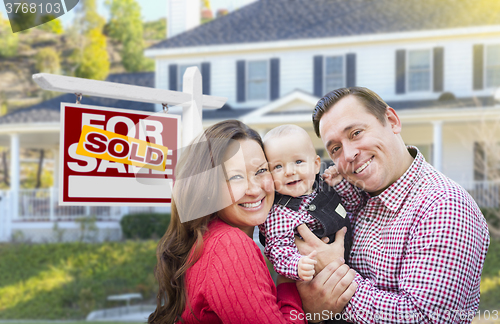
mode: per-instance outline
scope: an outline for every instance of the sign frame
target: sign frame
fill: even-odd
[[[148,201],[140,202],[130,202],[127,197],[119,198],[114,199],[122,199],[125,201],[65,201],[64,198],[65,189],[69,189],[69,183],[67,188],[65,188],[65,179],[68,175],[65,175],[65,153],[66,147],[65,136],[66,126],[64,122],[66,117],[65,114],[65,109],[67,105],[73,108],[80,108],[101,111],[106,111],[118,113],[145,115],[152,115],[176,120],[177,129],[176,136],[177,153],[175,156],[176,160],[171,163],[176,165],[179,158],[181,146],[181,115],[169,114],[162,112],[155,112],[151,113],[146,111],[131,110],[127,109],[110,107],[88,105],[82,104],[61,102],[60,106],[61,108],[61,120],[59,160],[60,173],[59,178],[59,197],[58,202],[60,206],[170,206],[171,202],[171,193],[174,180],[169,181],[170,185],[170,198],[165,198],[165,202]],[[161,179],[159,178],[143,178],[146,179]],[[172,167],[172,176],[175,171]],[[81,133],[81,125],[78,125],[80,131]],[[102,197],[99,199],[106,199]]]

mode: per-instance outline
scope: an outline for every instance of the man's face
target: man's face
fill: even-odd
[[[388,108],[385,117],[385,125],[366,109],[361,101],[354,96],[350,95],[340,100],[322,116],[319,125],[320,135],[330,156],[343,177],[358,187],[373,195],[378,195],[400,177],[405,170],[401,171],[401,162],[398,154],[401,150],[401,143],[398,135],[401,130],[401,124],[393,108]]]

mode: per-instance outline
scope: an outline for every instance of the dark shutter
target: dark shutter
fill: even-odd
[[[396,94],[401,94],[405,93],[405,77],[406,63],[405,65],[406,51],[404,50],[397,50],[396,53],[396,74],[395,78],[396,86]]]
[[[481,44],[477,45],[473,45],[473,90],[482,90],[483,88],[483,72],[484,70],[483,57],[484,46]]]
[[[246,80],[245,75],[245,60],[241,60],[236,62],[237,76],[236,85],[237,83],[237,102],[244,102],[245,100],[245,84]]]
[[[273,100],[279,98],[280,92],[280,59],[278,58],[274,58],[270,60],[270,99]]]
[[[324,95],[323,82],[323,56],[314,56],[313,61],[314,83],[313,89],[314,95],[318,97],[322,97]]]
[[[350,53],[346,55],[346,87],[352,87],[356,86],[356,54],[354,53]]]
[[[202,93],[206,95],[210,95],[211,88],[210,85],[210,77],[211,79],[210,70],[210,63],[208,62],[204,62],[202,63],[201,64],[202,86]]]
[[[433,88],[434,92],[442,92],[444,89],[444,48],[442,47],[436,47],[433,51],[433,58],[434,62],[433,71]]]
[[[169,89],[175,91],[177,91],[177,83],[178,77],[177,79],[178,68],[177,64],[170,64],[169,67]]]

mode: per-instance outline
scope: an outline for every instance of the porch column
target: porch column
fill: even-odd
[[[53,149],[52,149],[54,160],[53,183],[52,187],[50,189],[50,214],[49,216],[51,221],[54,221],[56,219],[55,214],[55,208],[58,202],[58,198],[59,178],[59,148],[55,148]]]
[[[433,126],[433,165],[438,171],[442,172],[442,128],[443,122],[441,121],[434,121],[432,122]]]
[[[19,134],[11,134],[11,152],[10,179],[11,201],[11,219],[14,220],[19,217],[19,200],[20,178],[20,153]]]
[[[57,188],[59,187],[59,170],[60,166],[59,155],[59,148],[54,148],[52,150],[54,158],[54,166],[53,179],[53,183],[52,187]]]

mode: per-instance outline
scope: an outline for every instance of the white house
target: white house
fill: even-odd
[[[328,161],[323,145],[314,133],[311,120],[312,111],[318,99],[330,90],[346,86],[362,86],[374,90],[397,112],[403,123],[402,137],[407,144],[416,145],[434,166],[469,190],[481,206],[498,206],[499,196],[498,183],[491,181],[492,167],[500,171],[500,158],[487,148],[500,141],[500,109],[493,95],[500,85],[500,3],[496,0],[281,0],[259,0],[230,14],[161,42],[146,50],[146,55],[156,60],[156,88],[178,89],[183,72],[188,66],[197,65],[202,72],[204,93],[229,98],[227,105],[218,111],[204,111],[205,127],[227,117],[240,119],[262,133],[282,123],[294,123],[308,130],[320,155]]]
[[[169,23],[175,23],[175,35],[146,50],[146,55],[156,60],[155,84],[157,88],[181,90],[181,80],[186,67],[197,65],[202,73],[203,93],[229,98],[223,109],[203,111],[204,127],[225,119],[240,119],[263,134],[275,126],[286,123],[293,123],[307,129],[325,163],[329,160],[322,143],[314,133],[311,120],[312,111],[319,98],[329,91],[343,86],[364,86],[377,92],[399,115],[403,123],[403,138],[407,144],[416,145],[434,166],[469,190],[480,206],[498,206],[500,197],[499,182],[491,175],[500,170],[500,154],[490,148],[500,142],[500,109],[494,95],[500,83],[500,0],[260,0],[206,24],[196,27],[196,12],[190,6],[200,2],[169,0]],[[101,214],[100,226],[115,229],[124,210],[111,209],[63,211],[51,197],[56,188],[44,192],[33,190],[25,193],[13,184],[9,193],[19,192],[19,202],[21,211],[13,220],[5,207],[7,192],[0,202],[0,240],[6,240],[16,229],[33,236],[38,228],[51,229],[57,220],[65,226],[75,228],[74,217],[87,213]],[[8,146],[16,157],[20,147],[38,147],[44,145],[58,151],[58,103],[63,99],[57,98],[55,103],[34,107],[0,118],[0,146]],[[37,198],[44,202],[43,218],[32,214]],[[95,98],[84,98],[84,103],[91,104]],[[74,101],[74,96],[68,95],[67,101]],[[10,163],[15,172],[15,160]]]

